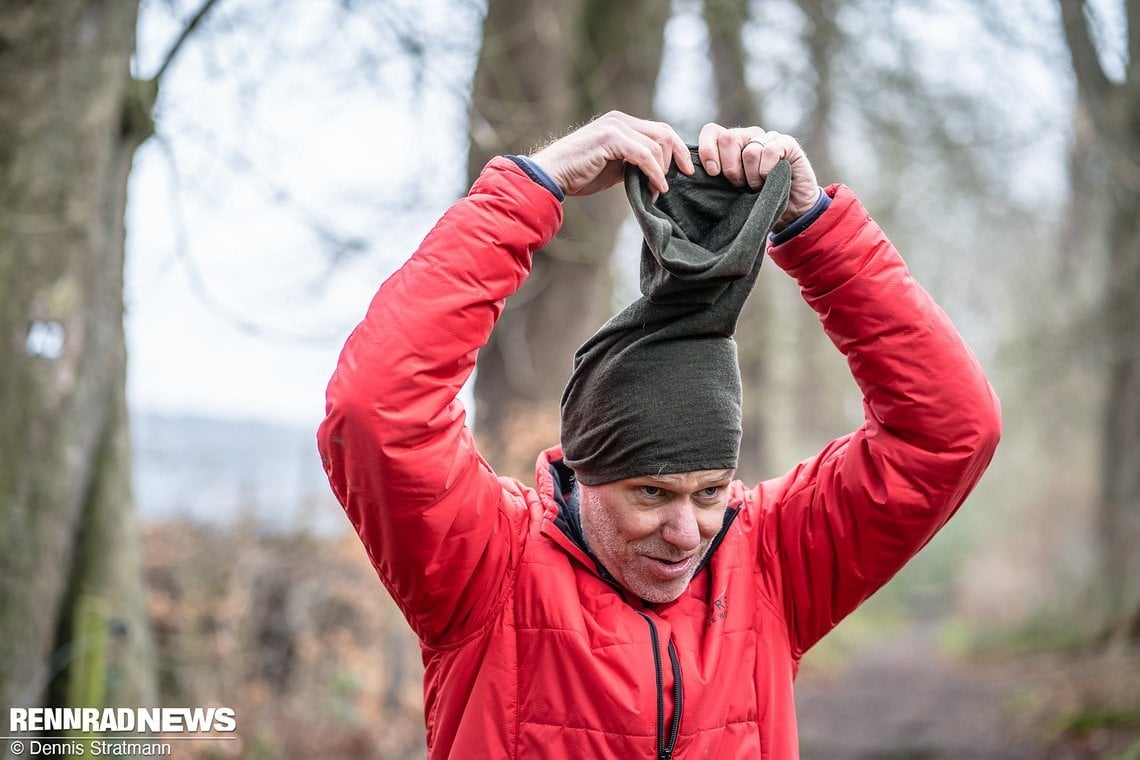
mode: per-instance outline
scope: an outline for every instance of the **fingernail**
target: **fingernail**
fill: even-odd
[[[716,161],[710,160],[705,162],[705,168],[708,173],[714,175],[719,172],[719,167]]]

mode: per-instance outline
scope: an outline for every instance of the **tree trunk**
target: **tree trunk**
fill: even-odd
[[[1105,192],[1108,204],[1105,239],[1107,262],[1102,325],[1107,358],[1105,407],[1103,417],[1099,507],[1101,572],[1100,585],[1105,600],[1106,634],[1111,642],[1140,642],[1140,497],[1140,359],[1140,141],[1140,4],[1127,3],[1128,59],[1123,81],[1113,82],[1103,71],[1081,0],[1058,0],[1080,100],[1086,108],[1108,171]]]
[[[756,125],[762,126],[761,105],[746,83],[746,71],[748,58],[742,32],[749,19],[749,0],[703,0],[702,13],[709,37],[709,56],[711,60],[714,85],[716,91],[717,121],[725,127]]]
[[[849,373],[832,344],[821,330],[818,317],[808,309],[800,309],[788,316],[787,327],[796,337],[794,395],[792,403],[799,436],[811,448],[822,445],[848,430],[850,426],[843,406],[853,386]],[[808,22],[803,33],[803,45],[816,81],[812,91],[814,100],[804,114],[801,133],[796,136],[804,146],[820,183],[826,186],[837,177],[830,136],[834,133],[836,91],[838,87],[835,76],[836,60],[844,46],[843,34],[835,20],[838,10],[836,0],[797,0],[797,4]]]
[[[774,395],[771,369],[773,320],[776,316],[770,285],[772,278],[761,278],[742,311],[735,336],[743,389],[742,406],[743,431],[737,474],[748,483],[771,476],[773,466],[770,436],[772,425],[770,409]],[[709,38],[709,51],[716,94],[717,112],[716,121],[725,126],[764,125],[761,104],[749,88],[746,80],[747,56],[742,31],[749,18],[749,0],[704,0],[702,11]]]
[[[603,0],[489,0],[472,101],[469,170],[472,179],[491,156],[501,153],[527,153],[553,136],[608,110],[619,109],[644,118],[650,114],[670,4],[649,0],[614,3]],[[559,440],[558,405],[575,350],[610,315],[611,278],[609,264],[619,228],[627,213],[617,188],[597,196],[573,199],[567,206],[564,226],[555,240],[535,257],[533,271],[517,295],[510,299],[487,346],[479,354],[475,384],[476,424],[482,452],[499,473],[529,479],[537,452]]]
[[[123,317],[123,267],[127,179],[135,150],[149,134],[153,88],[132,81],[129,71],[138,7],[137,0],[44,1],[0,4],[0,198],[0,420],[0,615],[0,704],[27,706],[65,700],[72,664],[98,654],[107,666],[91,690],[105,705],[154,703],[150,637],[144,610],[137,532],[130,489]],[[82,599],[93,600],[108,614],[106,635],[73,640],[74,614]],[[91,642],[106,640],[101,652],[91,652]]]
[[[1107,591],[1107,634],[1112,641],[1140,643],[1140,471],[1140,221],[1140,184],[1116,181],[1112,187],[1108,236],[1109,280],[1105,295],[1104,325],[1108,347],[1107,388],[1101,460],[1100,531],[1103,562],[1104,586]],[[1120,137],[1131,141],[1130,153],[1134,170],[1140,167],[1140,121],[1138,117]]]

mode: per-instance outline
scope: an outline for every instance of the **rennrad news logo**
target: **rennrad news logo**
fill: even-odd
[[[9,708],[9,728],[12,733],[74,731],[85,733],[112,733],[169,734],[214,732],[229,733],[236,730],[236,716],[233,708],[223,707],[107,708]]]
[[[0,738],[8,741],[7,754],[0,748],[0,758],[85,757],[173,757],[177,747],[185,742],[207,741],[238,742],[236,714],[231,707],[105,708],[65,708],[9,708],[8,735]]]

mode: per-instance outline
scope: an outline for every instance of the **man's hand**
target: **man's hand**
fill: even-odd
[[[648,178],[651,188],[659,192],[668,191],[665,174],[674,159],[681,173],[690,174],[694,171],[689,149],[677,133],[667,124],[639,119],[617,111],[611,111],[537,151],[529,158],[553,178],[568,196],[585,196],[609,188],[623,179],[623,161],[637,165]]]
[[[778,231],[812,208],[818,198],[818,184],[813,170],[802,148],[794,138],[778,132],[764,130],[758,127],[726,128],[714,123],[704,125],[699,137],[699,157],[709,175],[721,174],[736,186],[757,190],[762,186],[764,179],[779,160],[788,159],[792,173],[792,182],[787,209],[775,226]]]

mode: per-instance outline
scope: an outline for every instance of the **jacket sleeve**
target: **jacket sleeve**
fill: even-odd
[[[755,493],[762,515],[761,570],[781,595],[794,653],[797,658],[891,577],[912,557],[957,510],[989,464],[1000,435],[1000,406],[977,361],[946,315],[908,272],[900,256],[849,189],[832,186],[833,201],[827,211],[799,236],[770,250],[772,261],[795,277],[808,304],[818,313],[826,333],[845,357],[863,395],[865,421],[854,433],[830,443],[818,456],[801,464],[783,477],[760,485]]]
[[[347,340],[327,390],[326,417],[318,430],[318,446],[330,483],[362,541],[380,577],[424,643],[448,646],[476,632],[489,620],[508,585],[525,530],[526,515],[519,490],[499,481],[477,452],[457,394],[472,371],[477,350],[484,345],[505,301],[529,274],[532,252],[546,244],[562,222],[562,208],[555,198],[508,159],[496,158],[489,163],[467,196],[448,210],[407,263],[381,286],[362,321]]]

